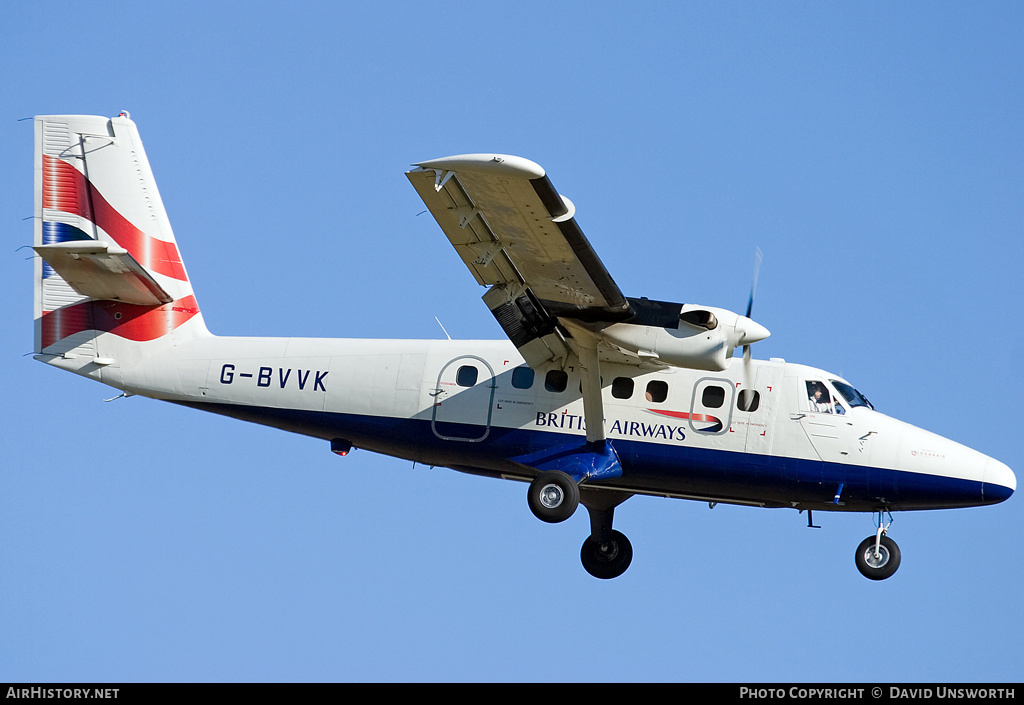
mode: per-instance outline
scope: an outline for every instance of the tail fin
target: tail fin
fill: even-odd
[[[91,116],[36,116],[35,121],[35,250],[40,256],[35,268],[35,352],[47,361],[78,359],[77,363],[60,365],[77,369],[91,361],[101,367],[114,361],[125,345],[206,335],[206,330],[135,124],[125,112],[114,118]]]

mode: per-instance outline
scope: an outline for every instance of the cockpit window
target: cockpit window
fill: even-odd
[[[858,391],[848,384],[835,380],[830,380],[831,384],[848,403],[851,407],[862,406],[872,409],[874,408],[870,401]]]
[[[819,413],[833,413],[833,406],[831,396],[826,386],[819,381],[806,381],[807,397],[807,410]]]

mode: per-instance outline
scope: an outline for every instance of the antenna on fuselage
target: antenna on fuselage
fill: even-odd
[[[442,330],[445,334],[448,340],[452,340],[451,336],[448,333],[444,327],[441,323],[437,316],[435,316],[435,320],[442,329]]]

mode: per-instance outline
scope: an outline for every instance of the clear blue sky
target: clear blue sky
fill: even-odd
[[[10,2],[0,5],[0,209],[8,255],[1,259],[3,391],[0,469],[0,681],[495,680],[844,681],[1020,681],[1024,672],[1024,521],[1020,496],[990,508],[897,515],[892,534],[904,552],[900,572],[882,584],[863,579],[854,568],[854,547],[873,530],[870,516],[814,514],[821,529],[806,529],[806,514],[637,497],[617,509],[616,524],[635,545],[634,564],[619,580],[595,581],[578,564],[587,513],[552,527],[533,518],[521,486],[358,452],[339,460],[324,443],[140,398],[104,403],[115,391],[32,361],[31,250],[32,160],[32,114],[132,114],[142,135],[208,326],[217,334],[440,338],[435,316],[459,339],[502,337],[470,277],[402,174],[411,162],[478,150],[518,154],[537,161],[577,207],[577,220],[626,294],[744,309],[756,246],[765,252],[754,317],[773,332],[753,353],[830,369],[852,380],[880,410],[966,444],[1024,471],[1020,375],[1024,189],[1024,6],[1014,2],[792,3],[293,3],[263,3]]]

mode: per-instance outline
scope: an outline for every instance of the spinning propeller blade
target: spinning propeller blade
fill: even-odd
[[[746,311],[746,317],[750,318],[758,280],[759,272],[763,258],[763,254],[760,248],[756,248],[755,257],[755,261],[752,284],[751,290]]]
[[[745,316],[749,319],[751,315],[759,275],[759,271],[763,260],[763,254],[760,248],[756,248],[755,255],[755,260],[752,285]],[[752,381],[750,377],[751,343],[747,343],[743,347],[744,379],[744,387],[747,389],[752,389]]]

